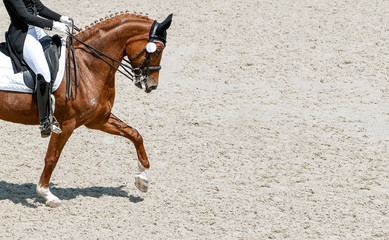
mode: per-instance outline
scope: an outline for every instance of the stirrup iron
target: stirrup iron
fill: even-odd
[[[52,121],[50,126],[51,132],[55,133],[56,134],[61,134],[62,132],[62,131],[60,127],[58,122],[54,116],[52,116]]]

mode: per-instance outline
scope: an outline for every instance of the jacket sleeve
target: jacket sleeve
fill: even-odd
[[[27,24],[47,29],[52,29],[53,25],[53,21],[51,20],[41,18],[33,15],[28,12],[22,0],[3,0],[3,2],[9,11],[12,11],[12,15],[18,19],[18,20]]]
[[[60,21],[60,19],[61,15],[55,12],[48,8],[39,0],[35,0],[35,5],[37,9],[39,15],[43,17],[51,20]]]

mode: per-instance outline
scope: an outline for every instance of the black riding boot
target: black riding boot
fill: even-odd
[[[42,75],[38,74],[37,77],[37,90],[36,92],[37,96],[37,100],[38,110],[40,121],[41,136],[44,138],[49,137],[52,131],[56,133],[61,133],[58,122],[54,119],[51,103],[51,90],[52,88],[50,83],[47,83]]]

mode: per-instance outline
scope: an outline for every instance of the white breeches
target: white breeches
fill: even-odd
[[[45,78],[46,82],[51,82],[51,76],[48,64],[44,55],[43,49],[39,41],[43,37],[48,35],[43,29],[33,26],[29,26],[28,32],[25,41],[23,49],[23,59],[36,75],[41,74]]]

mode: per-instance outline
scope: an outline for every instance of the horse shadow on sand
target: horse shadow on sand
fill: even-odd
[[[138,196],[129,195],[124,189],[123,191],[124,185],[117,187],[99,187],[77,188],[63,188],[57,187],[50,185],[51,192],[62,200],[71,200],[76,198],[79,196],[98,198],[104,196],[108,196],[124,198],[128,198],[130,202],[135,203],[142,202],[144,199]],[[37,185],[32,183],[20,184],[9,183],[4,181],[0,181],[0,201],[9,200],[16,204],[21,204],[26,207],[37,208],[41,204],[45,203],[44,199],[38,196],[35,190]]]

